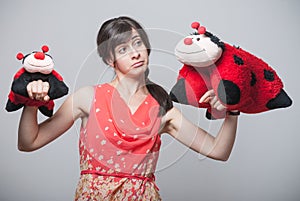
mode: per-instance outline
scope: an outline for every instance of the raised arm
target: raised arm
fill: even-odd
[[[195,125],[186,119],[178,109],[172,108],[168,112],[164,118],[165,124],[164,128],[162,132],[168,133],[179,141],[192,149],[197,152],[211,158],[218,160],[224,161],[228,160],[232,150],[234,143],[236,135],[237,125],[237,116],[227,115],[218,133],[215,137],[204,130]],[[212,105],[214,105],[220,109],[223,109],[219,104],[215,102],[211,102]]]
[[[91,102],[92,94],[92,86],[91,88],[83,89],[79,90],[73,94],[68,97],[54,115],[41,123],[38,123],[37,116],[37,108],[33,107],[25,106],[20,119],[18,135],[18,149],[21,151],[33,151],[40,148],[49,143],[61,135],[71,127],[76,119],[81,118],[88,116],[87,112]],[[34,85],[28,87],[29,92],[28,93],[31,97],[42,100],[47,99],[47,90],[43,90],[43,86],[47,86],[41,82],[36,82],[32,84]],[[80,97],[87,97],[86,99],[78,98]]]

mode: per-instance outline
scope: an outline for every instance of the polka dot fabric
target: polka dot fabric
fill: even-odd
[[[116,88],[108,84],[95,86],[95,94],[88,121],[85,128],[81,128],[79,145],[80,149],[80,161],[81,175],[76,192],[75,200],[160,200],[158,189],[155,183],[154,174],[158,158],[161,141],[158,133],[162,119],[158,117],[159,109],[159,105],[155,99],[149,94],[139,106],[133,114],[118,92]]]

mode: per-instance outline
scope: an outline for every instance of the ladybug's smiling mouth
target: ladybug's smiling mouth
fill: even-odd
[[[183,54],[192,54],[204,52],[207,50],[204,48],[202,49],[197,51],[189,52],[184,52],[176,49],[177,52]]]
[[[50,63],[46,65],[41,65],[43,66],[39,65],[33,64],[32,63],[28,63],[29,65],[36,68],[40,68],[49,67],[49,66],[53,64],[51,63]]]

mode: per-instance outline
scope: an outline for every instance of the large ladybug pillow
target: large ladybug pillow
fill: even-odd
[[[42,46],[42,51],[35,51],[25,55],[21,53],[17,53],[17,59],[22,60],[23,67],[14,75],[13,81],[11,86],[11,90],[8,96],[8,100],[6,106],[6,110],[9,112],[15,111],[21,108],[25,105],[30,106],[37,106],[42,114],[49,117],[53,115],[54,104],[53,100],[61,97],[68,93],[68,88],[64,82],[62,77],[53,69],[54,65],[52,57],[47,53],[49,50],[48,46]],[[30,99],[27,92],[27,86],[30,82],[40,80],[48,82],[50,87],[48,93],[50,100],[46,102]]]
[[[209,90],[213,89],[216,96],[221,103],[226,106],[228,110],[238,110],[244,113],[253,114],[290,106],[292,101],[283,88],[283,83],[273,68],[261,59],[246,51],[239,47],[233,46],[223,42],[211,33],[207,31],[205,27],[201,26],[199,22],[193,22],[192,27],[196,32],[184,38],[176,44],[175,53],[176,57],[183,65],[179,72],[176,84],[172,88],[170,94],[173,100],[180,103],[190,105],[201,108],[207,108],[206,117],[209,119],[217,119],[225,117],[225,111],[219,111],[212,109],[208,103],[199,103],[200,98]]]

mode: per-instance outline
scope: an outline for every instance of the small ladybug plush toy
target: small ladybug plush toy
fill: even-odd
[[[45,45],[41,47],[42,51],[35,51],[24,56],[21,52],[17,54],[17,59],[22,61],[23,66],[14,76],[13,81],[6,106],[6,110],[9,112],[15,111],[21,108],[25,105],[32,106],[37,106],[42,114],[49,117],[53,115],[54,104],[53,100],[61,97],[68,93],[68,88],[64,82],[62,77],[53,69],[54,65],[52,57],[47,53],[49,50],[48,46]],[[40,80],[48,82],[50,87],[48,93],[50,100],[46,102],[44,101],[40,101],[29,98],[27,91],[27,86],[30,82]]]
[[[225,117],[227,111],[220,111],[211,108],[208,103],[199,103],[200,98],[209,90],[213,89],[216,96],[221,103],[226,106],[228,110],[238,110],[244,113],[252,114],[290,106],[293,102],[283,89],[283,83],[274,70],[267,63],[239,47],[232,46],[223,42],[218,38],[206,30],[205,26],[200,26],[200,23],[194,22],[191,26],[197,32],[184,38],[176,45],[175,54],[178,60],[185,65],[180,70],[177,82],[171,90],[170,94],[173,100],[180,103],[190,105],[201,108],[207,108],[206,117],[209,119],[219,119]]]

